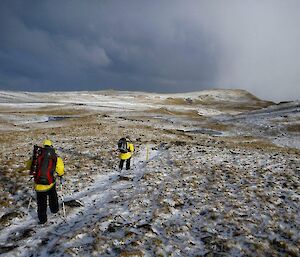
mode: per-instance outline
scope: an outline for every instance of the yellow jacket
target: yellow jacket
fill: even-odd
[[[57,157],[57,160],[55,172],[60,176],[64,175],[64,164],[61,158],[59,157]],[[34,187],[36,191],[42,192],[43,191],[47,191],[49,190],[54,186],[55,182],[49,185],[45,185],[39,184],[34,183]],[[31,159],[26,162],[26,167],[29,171],[31,166],[32,160],[33,159]]]
[[[120,159],[125,160],[129,159],[130,157],[131,159],[132,153],[134,151],[134,147],[132,143],[128,142],[127,143],[127,149],[130,150],[126,153],[120,153]]]

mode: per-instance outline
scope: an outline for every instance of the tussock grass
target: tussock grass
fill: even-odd
[[[240,148],[249,149],[256,149],[260,151],[265,151],[282,153],[295,154],[300,154],[300,150],[299,150],[295,148],[289,148],[280,146],[273,143],[267,139],[255,137],[253,136],[239,136],[235,137],[223,137],[222,140],[223,140],[227,143],[228,147],[233,147],[233,148],[237,146]]]
[[[58,116],[70,116],[81,115],[86,114],[86,110],[74,109],[55,108],[44,107],[37,110],[26,110],[21,113],[35,114],[39,115]]]
[[[215,123],[209,123],[201,125],[202,128],[210,129],[220,131],[228,131],[232,129],[234,127],[231,125],[221,123],[217,123],[217,122]]]
[[[238,111],[242,112],[256,110],[268,107],[269,106],[274,104],[273,102],[260,100],[254,96],[250,95],[251,96],[247,96],[248,100],[244,102],[227,101],[215,99],[214,97],[210,96],[201,96],[197,99],[173,98],[167,98],[166,100],[162,101],[162,104],[170,105],[174,105],[197,106],[204,106],[208,107],[213,108],[219,111]]]
[[[164,115],[182,116],[187,116],[193,118],[201,118],[202,116],[198,114],[199,113],[195,110],[188,110],[180,111],[170,110],[167,108],[159,108],[155,109],[150,109],[145,111],[145,113],[161,114]]]
[[[256,110],[260,109],[265,108],[273,104],[274,103],[261,101],[251,103],[251,102],[240,103],[230,102],[217,102],[211,101],[213,102],[205,102],[207,101],[201,103],[201,105],[207,106],[211,106],[215,108],[220,111],[242,111],[240,112]]]
[[[288,133],[289,132],[296,133],[300,133],[300,124],[295,124],[291,125],[288,125],[287,128]]]
[[[182,98],[174,98],[170,97],[162,101],[162,104],[171,105],[186,105],[190,103],[194,103],[189,101],[189,100]]]

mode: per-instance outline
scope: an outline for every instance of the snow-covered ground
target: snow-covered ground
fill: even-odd
[[[243,90],[214,90],[192,93],[163,95],[138,92],[105,91],[101,92],[63,92],[44,93],[0,92],[0,178],[0,256],[209,256],[299,256],[300,234],[300,172],[299,150],[300,144],[300,129],[299,102],[276,104],[259,100]],[[63,217],[63,212],[54,215],[49,212],[48,222],[44,225],[38,225],[34,191],[27,171],[22,171],[25,162],[30,156],[34,144],[40,144],[47,137],[53,141],[58,153],[64,159],[66,171],[63,187],[57,185],[61,205],[64,199],[67,217]],[[119,159],[115,144],[119,138],[128,134],[136,147],[131,170],[119,172],[117,168]]]

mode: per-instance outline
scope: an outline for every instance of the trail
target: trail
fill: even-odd
[[[21,219],[11,226],[3,230],[0,239],[0,245],[4,250],[4,246],[14,248],[14,250],[0,255],[1,256],[47,256],[54,253],[61,255],[64,251],[61,246],[57,247],[63,240],[67,240],[69,236],[79,233],[79,235],[81,230],[88,230],[92,229],[94,224],[104,218],[109,216],[113,217],[115,213],[126,212],[125,207],[121,203],[132,197],[132,196],[139,187],[139,179],[143,176],[147,163],[143,154],[144,151],[140,151],[133,159],[132,168],[128,171],[113,171],[106,175],[97,175],[94,177],[95,181],[92,185],[87,185],[86,188],[75,194],[63,196],[66,202],[72,199],[80,200],[85,206],[68,209],[66,219],[62,218],[63,214],[61,208],[58,214],[48,214],[48,222],[44,225],[38,225],[37,217],[35,209],[31,209],[28,215]],[[157,157],[161,150],[152,151],[149,160]],[[57,186],[58,196],[61,192]],[[110,224],[105,224],[102,226],[107,226]]]

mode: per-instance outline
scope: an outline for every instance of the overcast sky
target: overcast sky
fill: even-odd
[[[300,0],[294,0],[128,0],[76,0],[64,1],[0,0],[0,89],[35,91],[80,90],[97,90],[108,89],[162,92],[184,92],[215,88],[236,88],[245,89],[261,98],[275,101],[300,99]]]

